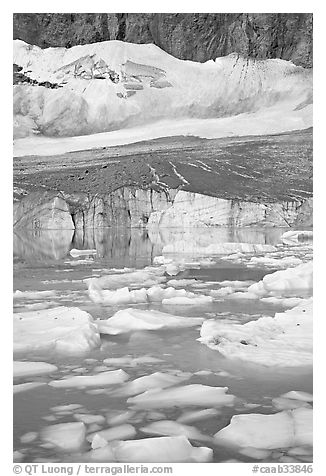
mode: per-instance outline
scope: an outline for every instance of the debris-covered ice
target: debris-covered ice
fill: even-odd
[[[213,319],[204,321],[201,330],[201,336],[199,341],[205,344],[212,349],[217,350],[228,358],[237,358],[269,366],[299,366],[312,364],[312,298],[304,301],[294,308],[281,313],[276,313],[274,317],[262,317],[257,320],[241,324]]]

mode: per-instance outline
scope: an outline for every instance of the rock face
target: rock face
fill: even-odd
[[[293,61],[295,64],[306,67],[312,67],[312,14],[308,13],[113,13],[77,13],[73,14],[61,13],[15,13],[14,18],[14,39],[20,39],[43,48],[57,46],[70,47],[76,45],[115,39],[135,43],[153,43],[177,58],[202,62],[235,52],[248,57],[264,59],[269,58],[280,58]]]
[[[14,224],[15,228],[40,229],[68,229],[85,230],[89,228],[108,227],[122,227],[133,228],[149,226],[172,227],[243,226],[257,225],[262,226],[293,226],[298,223],[310,225],[312,215],[306,211],[311,209],[307,203],[311,200],[273,203],[259,203],[221,199],[200,194],[172,189],[158,192],[151,189],[143,190],[130,187],[124,187],[111,193],[92,196],[84,193],[69,194],[58,192],[33,192],[14,205]]]

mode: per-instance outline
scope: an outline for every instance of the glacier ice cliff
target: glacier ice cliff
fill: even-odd
[[[152,189],[145,190],[129,187],[124,187],[107,194],[93,195],[82,193],[71,193],[50,191],[30,193],[20,201],[14,203],[14,227],[32,229],[68,229],[85,230],[89,228],[110,227],[125,227],[129,228],[146,227],[154,229],[158,227],[202,227],[225,226],[282,226],[286,227],[303,225],[312,226],[312,200],[271,203],[248,202],[239,200],[228,200],[186,191],[173,189],[161,191],[156,191]]]

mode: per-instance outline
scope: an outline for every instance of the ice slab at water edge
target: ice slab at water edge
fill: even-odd
[[[313,239],[313,231],[309,230],[289,230],[282,235],[281,238],[284,244],[288,244],[293,245],[291,244],[299,243],[304,241],[308,241]]]
[[[167,328],[177,328],[198,326],[203,322],[203,318],[194,318],[182,317],[156,311],[149,311],[130,308],[118,311],[110,318],[106,320],[97,320],[96,323],[101,334],[107,334],[116,335],[133,331],[142,330],[157,330]]]
[[[14,353],[19,352],[45,352],[52,351],[64,354],[77,354],[86,352],[100,345],[100,336],[97,327],[94,323],[93,318],[86,312],[74,307],[59,307],[55,308],[14,314],[13,321],[13,326],[14,342],[13,347]]]
[[[293,447],[303,445],[308,445],[312,446],[312,423],[313,409],[299,408],[294,410],[285,411],[271,415],[255,414],[236,415],[232,417],[230,424],[215,434],[214,438],[217,443],[225,445],[233,445],[243,447],[253,447],[259,449],[272,449]]]
[[[274,317],[262,317],[255,321],[251,321],[245,324],[222,322],[216,319],[204,321],[201,329],[199,341],[205,344],[210,348],[218,351],[230,359],[240,359],[268,366],[305,366],[312,365],[312,309],[312,298],[304,300],[297,306],[282,313],[276,313]]]

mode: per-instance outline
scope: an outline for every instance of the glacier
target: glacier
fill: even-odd
[[[14,117],[15,155],[47,155],[90,148],[125,144],[153,138],[179,135],[191,135],[208,138],[229,136],[274,133],[309,128],[312,124],[312,72],[287,61],[277,59],[261,60],[246,59],[236,54],[201,63],[177,59],[151,44],[141,45],[118,41],[107,41],[68,48],[50,48],[42,49],[19,40],[14,40],[14,62],[36,84],[24,83],[14,85]],[[53,88],[36,85],[43,82],[59,85]],[[147,123],[155,124],[150,128],[146,127]]]

